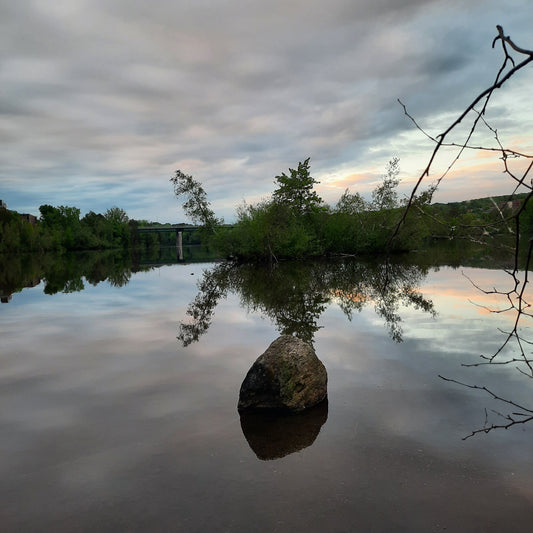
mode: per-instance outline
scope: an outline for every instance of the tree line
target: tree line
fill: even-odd
[[[237,207],[236,222],[231,228],[224,226],[223,220],[214,216],[201,183],[178,170],[173,180],[177,196],[186,196],[184,207],[186,213],[201,229],[197,232],[184,235],[184,244],[209,244],[223,256],[243,261],[258,262],[329,255],[356,254],[373,254],[388,251],[406,251],[425,247],[437,240],[483,242],[510,244],[516,232],[507,222],[514,211],[521,209],[525,195],[514,195],[511,202],[505,195],[445,204],[431,203],[432,189],[425,190],[413,200],[409,214],[397,236],[391,241],[393,231],[404,213],[406,199],[399,198],[399,158],[393,158],[389,161],[381,182],[372,192],[370,199],[366,199],[359,193],[346,190],[334,206],[327,205],[314,189],[318,181],[311,175],[309,158],[273,179],[276,187],[271,196],[255,204],[243,204]],[[131,220],[123,209],[114,206],[101,215],[92,211],[80,218],[80,211],[77,207],[43,205],[39,207],[40,217],[32,222],[15,211],[0,208],[0,252],[27,252],[139,248],[154,249],[175,244],[175,237],[169,233],[140,234],[138,229],[152,222]],[[527,236],[533,235],[533,205],[526,205],[520,220],[520,232]]]
[[[521,209],[521,197],[515,195],[511,203],[504,196],[446,204],[431,204],[434,186],[411,197],[409,213],[395,236],[394,231],[404,216],[408,198],[400,198],[398,191],[400,166],[398,157],[389,161],[381,181],[371,193],[371,198],[367,200],[358,192],[345,191],[334,206],[327,205],[314,189],[318,181],[311,176],[309,158],[273,179],[276,187],[271,196],[255,204],[244,204],[237,207],[237,223],[231,228],[226,228],[213,212],[202,185],[192,177],[178,170],[172,180],[176,197],[185,196],[183,206],[186,214],[195,222],[202,225],[207,238],[224,255],[238,260],[260,262],[328,255],[363,254],[408,251],[428,246],[437,240],[455,241],[464,239],[473,242],[489,242],[493,245],[504,245],[513,239],[514,230],[509,228],[506,222],[513,210]],[[533,234],[533,207],[528,205],[519,230],[529,235]]]
[[[117,207],[112,207],[102,214],[91,211],[80,219],[80,208],[65,206],[56,207],[49,205],[41,205],[39,209],[40,217],[32,221],[28,220],[15,211],[2,208],[0,212],[0,253],[27,251],[31,252],[127,248],[139,240],[136,230],[138,223],[129,219],[125,211]]]

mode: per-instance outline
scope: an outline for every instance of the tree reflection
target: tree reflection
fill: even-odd
[[[178,338],[185,347],[198,340],[210,327],[218,301],[230,292],[240,295],[241,304],[247,311],[256,312],[271,319],[280,334],[293,335],[312,343],[314,335],[321,328],[318,320],[328,305],[337,303],[349,320],[367,305],[373,304],[376,312],[384,321],[390,335],[397,342],[402,341],[402,332],[400,310],[401,306],[409,305],[435,315],[433,303],[421,294],[418,288],[428,270],[413,264],[407,265],[399,262],[390,264],[364,262],[350,258],[325,261],[280,263],[272,266],[225,263],[221,263],[204,272],[198,284],[199,292],[187,309],[187,319],[180,323]]]
[[[0,295],[3,301],[9,301],[12,294],[18,292],[27,287],[34,287],[44,281],[43,293],[50,295],[83,291],[86,283],[94,285],[107,281],[114,287],[122,287],[128,283],[133,272],[140,270],[148,270],[149,267],[140,267],[128,251],[119,251],[91,252],[56,254],[5,256],[0,256]]]

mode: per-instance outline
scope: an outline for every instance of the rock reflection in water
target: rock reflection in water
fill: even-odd
[[[278,459],[311,446],[319,434],[328,417],[328,402],[327,398],[319,404],[301,413],[294,414],[286,411],[269,410],[265,412],[244,412],[240,414],[241,429],[250,447],[259,459],[264,460]]]

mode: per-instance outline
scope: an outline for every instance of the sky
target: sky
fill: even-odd
[[[177,223],[187,219],[169,181],[177,168],[202,182],[215,213],[232,223],[237,206],[267,198],[275,188],[274,178],[309,157],[317,192],[332,206],[346,189],[369,197],[392,157],[400,157],[401,196],[408,193],[428,161],[433,145],[405,115],[397,99],[430,135],[440,134],[481,91],[491,84],[502,61],[501,48],[491,49],[497,23],[521,46],[533,50],[533,3],[525,0],[269,0],[152,0],[55,0],[0,0],[0,198],[13,210],[37,214],[40,204],[77,206],[84,213],[105,211],[114,205],[123,208],[131,218]],[[533,153],[533,107],[530,96],[533,74],[532,67],[516,75],[496,95],[486,117],[506,146]],[[470,150],[441,184],[434,200],[444,202],[508,193],[513,189],[496,156]],[[445,170],[452,154],[444,154],[448,159],[439,160],[427,186]],[[487,131],[478,142],[495,145]],[[512,161],[520,168],[524,160]]]

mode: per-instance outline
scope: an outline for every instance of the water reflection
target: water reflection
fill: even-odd
[[[33,287],[44,281],[44,293],[51,295],[61,292],[66,293],[78,292],[84,290],[86,283],[96,285],[103,281],[107,281],[113,286],[123,286],[129,282],[133,272],[143,269],[138,266],[134,266],[133,257],[127,252],[110,251],[97,253],[91,252],[72,254],[57,254],[8,256],[2,256],[0,262],[0,287],[2,298],[7,301],[11,300],[13,293],[19,292],[24,288]]]
[[[329,304],[337,303],[349,321],[367,305],[372,304],[378,316],[384,319],[389,334],[397,343],[402,340],[400,306],[410,305],[434,315],[434,305],[418,289],[428,270],[412,264],[364,262],[350,258],[325,261],[301,262],[288,262],[275,265],[242,265],[230,263],[220,263],[205,271],[198,283],[198,293],[187,309],[188,320],[180,322],[178,338],[185,347],[198,340],[210,328],[218,302],[230,292],[240,295],[240,305],[248,311],[258,313],[271,319],[281,335],[292,335],[312,344],[316,332],[321,328],[319,319]],[[245,437],[257,457],[263,460],[280,458],[309,446],[313,443],[327,419],[327,400],[315,407],[297,415],[273,411],[267,412],[240,413],[241,425]]]
[[[264,460],[278,459],[311,446],[319,434],[328,417],[328,402],[327,397],[324,401],[312,408],[298,414],[283,412],[269,411],[240,413],[240,422],[243,433],[250,447],[259,459]]]
[[[252,522],[256,531],[432,531],[530,531],[533,505],[533,464],[531,460],[531,423],[460,442],[460,438],[483,422],[486,392],[468,389],[437,379],[439,374],[470,383],[476,381],[526,407],[531,399],[531,381],[521,384],[509,367],[462,368],[459,363],[489,351],[498,338],[495,334],[500,315],[483,315],[466,301],[475,297],[458,270],[430,270],[420,290],[434,301],[440,316],[432,321],[428,314],[401,307],[405,343],[390,342],[380,319],[373,319],[372,302],[349,324],[331,292],[323,291],[333,304],[317,321],[325,328],[315,335],[318,354],[328,368],[330,383],[327,418],[313,444],[274,462],[257,459],[242,432],[265,459],[282,453],[266,450],[257,435],[275,435],[266,422],[257,430],[238,418],[235,395],[254,354],[258,355],[275,328],[255,314],[247,317],[232,294],[201,342],[184,349],[176,343],[176,325],[196,293],[194,285],[205,265],[152,270],[118,291],[105,284],[99,289],[50,298],[42,293],[44,283],[0,310],[1,409],[0,424],[2,531],[211,531],[215,518],[218,530],[249,531]],[[471,270],[471,278],[499,285],[496,271]],[[307,440],[312,443],[314,431],[309,427]],[[288,440],[297,451],[296,438]]]
[[[502,266],[500,271],[490,271],[489,281],[478,270],[474,276],[462,272],[464,279],[468,281],[474,293],[463,296],[465,301],[469,301],[471,306],[483,315],[483,320],[487,322],[492,321],[500,335],[500,341],[492,344],[488,349],[473,350],[461,363],[465,375],[458,378],[450,375],[438,375],[441,379],[482,395],[487,400],[482,416],[483,421],[462,438],[466,440],[477,435],[490,433],[495,430],[508,429],[526,424],[533,420],[533,409],[529,394],[519,396],[518,391],[523,390],[518,384],[520,379],[528,384],[533,376],[533,363],[531,348],[533,344],[531,303],[533,296],[528,278],[528,263],[523,264],[522,270],[508,258],[511,264]],[[511,393],[503,392],[501,384],[507,375],[516,372],[516,384]],[[480,335],[477,342],[482,345],[483,341]]]
[[[407,305],[435,316],[433,301],[422,294],[419,288],[436,259],[430,254],[418,254],[418,264],[408,264],[397,261],[386,266],[382,263],[357,260],[350,258],[311,262],[283,263],[272,266],[240,265],[221,263],[204,272],[198,284],[199,292],[187,309],[187,318],[180,323],[178,338],[185,347],[196,341],[211,327],[217,304],[230,292],[240,295],[240,305],[248,311],[268,317],[275,325],[280,335],[293,335],[312,343],[316,332],[321,328],[320,317],[329,305],[336,303],[349,320],[366,306],[372,305],[378,317],[382,318],[389,335],[396,342],[402,342],[402,316]],[[533,410],[527,402],[504,396],[482,383],[468,383],[442,376],[444,380],[485,393],[491,401],[485,410],[485,421],[466,437],[523,424],[533,420]],[[505,268],[505,259],[492,259],[484,249],[470,257],[471,264],[496,265]],[[461,264],[469,263],[458,253],[442,263]],[[507,362],[524,363],[524,357],[515,357],[511,355]],[[496,360],[486,364],[501,365],[502,361]],[[495,353],[503,355],[502,348],[497,348]]]
[[[12,300],[13,294],[38,285],[44,280],[44,293],[50,295],[61,293],[72,293],[84,290],[86,283],[94,286],[106,280],[112,287],[123,287],[130,281],[132,274],[169,264],[211,261],[216,257],[206,246],[183,246],[182,251],[182,259],[178,261],[178,252],[176,247],[164,247],[145,250],[123,250],[97,251],[57,254],[0,255],[0,299],[3,304]]]
[[[206,271],[198,284],[199,292],[187,309],[188,318],[180,323],[178,339],[186,346],[198,340],[210,327],[217,304],[229,292],[239,293],[242,307],[249,311],[259,313],[270,318],[281,335],[293,335],[312,343],[315,333],[320,329],[319,318],[329,304],[336,303],[349,320],[366,306],[372,304],[378,316],[384,319],[389,335],[397,342],[402,341],[400,306],[412,306],[434,315],[435,311],[432,301],[424,297],[418,288],[427,273],[427,268],[416,265],[397,262],[387,265],[346,258],[326,261],[281,263],[274,266],[241,265],[221,263]]]
[[[365,262],[349,258],[309,263],[282,263],[273,267],[220,263],[205,271],[198,285],[199,290],[179,328],[179,338],[185,347],[200,338],[211,325],[218,302],[231,292],[240,296],[241,303],[247,310],[267,317],[274,323],[280,334],[291,334],[310,342],[321,327],[321,316],[328,305],[337,305],[349,320],[366,306],[371,306],[383,320],[390,336],[398,342],[402,339],[402,321],[407,305],[435,314],[433,302],[418,290],[429,271],[437,265],[472,265],[505,269],[509,258],[488,256],[487,249],[435,247],[428,251],[416,254],[417,265],[398,262],[390,264],[388,286],[385,267],[380,262]],[[160,266],[178,263],[175,246],[144,251],[114,251],[35,255],[0,255],[0,301],[8,304],[19,291],[41,284],[46,295],[81,292],[88,285],[96,285],[104,281],[117,288],[128,284],[135,272],[151,270]],[[471,389],[488,398],[487,407],[473,433],[477,434],[517,425],[522,426],[533,418],[533,408],[528,399],[501,391],[500,383],[486,381],[472,373],[465,375],[451,372],[442,376],[458,385]],[[498,356],[493,362],[482,360],[482,365],[489,365],[503,373],[505,365],[511,370],[517,367],[531,379],[530,361],[507,341],[505,350],[493,349]],[[183,249],[185,263],[205,262],[214,258],[207,248],[190,246]],[[461,295],[462,303],[471,298],[484,309],[497,308],[496,295],[467,292]],[[492,281],[496,271],[476,270],[473,280],[482,287],[505,286],[505,279]],[[524,354],[530,354],[531,317],[523,313]],[[461,362],[467,366],[479,363],[479,354],[475,348],[471,358],[463,358]],[[513,328],[504,323],[501,329],[507,331]],[[491,348],[485,348],[483,353],[491,355]],[[523,301],[530,300],[525,292]]]

